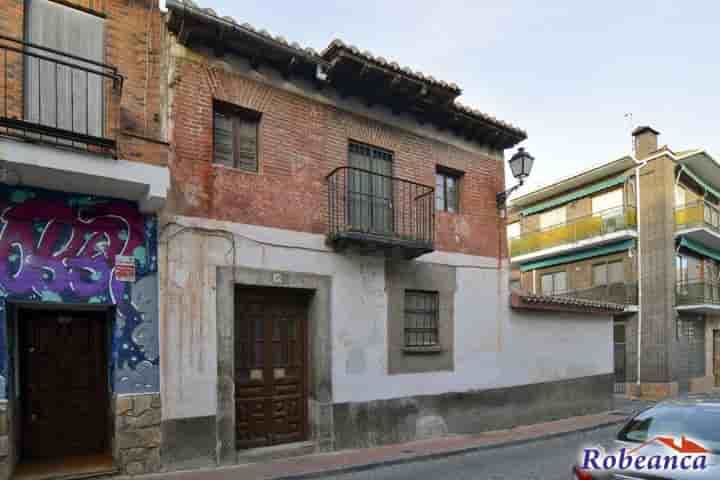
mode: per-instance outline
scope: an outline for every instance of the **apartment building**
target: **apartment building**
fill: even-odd
[[[609,408],[612,396],[611,315],[625,308],[606,302],[572,300],[526,294],[510,296],[504,224],[495,196],[504,189],[504,152],[526,138],[524,131],[457,102],[460,88],[335,40],[319,53],[187,1],[168,0],[164,129],[174,147],[170,162],[173,184],[161,226],[161,319],[162,461],[167,469],[230,464],[271,455],[365,447],[451,433],[469,433]]]
[[[140,473],[159,470],[160,389],[158,328],[157,211],[163,207],[169,186],[168,147],[160,136],[159,55],[162,18],[156,2],[116,0],[1,0],[0,9],[0,321],[0,479],[27,474],[84,475],[119,472]]]
[[[624,305],[624,310],[614,316],[614,358],[617,392],[661,398],[683,392],[702,392],[720,384],[720,333],[718,321],[718,261],[720,257],[720,238],[718,204],[720,185],[720,165],[704,150],[675,151],[666,146],[658,147],[658,131],[646,126],[633,130],[634,154],[582,172],[515,199],[507,228],[512,269],[511,286],[516,290],[556,296],[601,300]]]

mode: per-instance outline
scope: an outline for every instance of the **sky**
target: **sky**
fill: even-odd
[[[643,1],[532,0],[413,0],[342,2],[316,1],[195,0],[200,6],[213,8],[220,16],[228,16],[320,51],[335,38],[440,79],[456,83],[464,90],[459,101],[518,126],[529,134],[523,145],[536,159],[534,170],[519,195],[568,175],[631,154],[631,127],[648,124],[661,132],[660,143],[676,150],[703,148],[720,160],[720,2],[712,0]]]

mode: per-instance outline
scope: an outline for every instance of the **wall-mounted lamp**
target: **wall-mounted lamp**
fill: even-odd
[[[508,196],[524,184],[524,180],[530,175],[534,161],[534,157],[527,153],[524,148],[520,147],[516,153],[510,158],[509,163],[513,176],[517,179],[519,183],[513,187],[503,192],[499,192],[496,197],[498,210],[505,208]]]

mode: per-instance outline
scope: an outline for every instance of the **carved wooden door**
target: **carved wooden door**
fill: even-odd
[[[308,296],[287,289],[275,288],[238,289],[236,297],[235,342],[236,442],[238,448],[242,449],[301,441],[307,436],[306,335]]]
[[[39,311],[23,310],[20,316],[22,453],[24,458],[47,458],[101,453],[107,450],[109,413],[106,343],[104,313]]]

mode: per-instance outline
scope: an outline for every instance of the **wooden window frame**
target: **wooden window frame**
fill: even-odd
[[[461,194],[461,184],[464,173],[460,171],[441,166],[436,166],[435,183],[436,190],[435,195],[435,205],[436,211],[440,211],[452,214],[460,214]],[[450,210],[448,199],[448,178],[452,178],[455,182],[455,201],[454,210]],[[442,178],[442,205],[438,207],[439,196],[440,191],[438,189],[438,177]]]
[[[404,305],[403,309],[404,323],[403,333],[404,339],[403,343],[405,348],[436,348],[440,346],[439,329],[439,292],[435,291],[415,290],[405,290],[404,295]],[[412,295],[431,297],[431,309],[427,310],[423,309],[408,309],[408,296]],[[425,327],[409,326],[409,321],[408,314],[417,314],[428,315],[432,320],[431,325]],[[427,342],[418,342],[416,337],[415,343],[410,341],[410,334],[421,334],[423,339],[428,334],[431,341]]]
[[[242,171],[248,173],[260,173],[260,129],[263,113],[219,100],[213,100],[213,156],[212,160],[213,164]],[[216,141],[217,118],[218,114],[235,119],[239,118],[247,122],[251,122],[255,124],[255,163],[254,168],[249,168],[242,163],[238,154],[237,144],[238,138],[237,126],[233,121],[232,139],[233,137],[233,162],[232,166],[226,164],[217,160]]]

